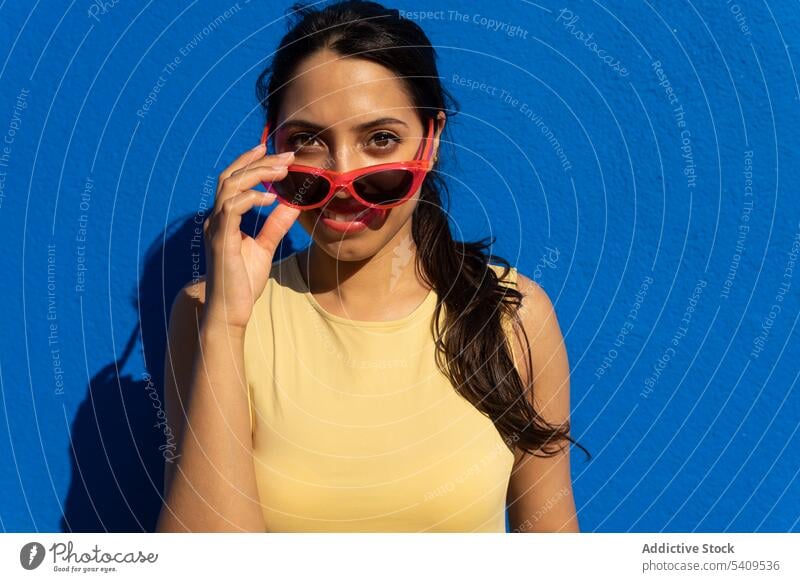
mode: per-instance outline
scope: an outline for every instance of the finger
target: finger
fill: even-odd
[[[264,157],[266,150],[265,144],[260,144],[252,149],[245,152],[238,157],[218,175],[218,186],[227,178],[235,171],[243,168],[254,161]]]
[[[274,202],[276,198],[276,194],[269,192],[265,192],[257,190],[248,190],[241,194],[249,194],[264,198],[267,200]],[[208,236],[209,231],[216,222],[216,213],[212,213],[203,220],[203,231],[205,236]],[[248,236],[244,232],[243,235]],[[254,206],[259,204],[254,203]]]
[[[287,164],[274,163],[270,164],[254,164],[245,169],[239,170],[226,179],[226,182],[235,184],[237,179],[239,179],[247,173],[254,170],[271,169],[277,171],[287,170],[288,168]]]
[[[210,227],[212,230],[212,236],[214,240],[223,240],[229,236],[241,232],[240,228],[242,216],[251,209],[256,206],[267,206],[273,204],[277,198],[274,194],[261,192],[256,190],[250,190],[232,197],[225,202],[215,216],[214,224]]]
[[[286,177],[288,170],[286,166],[275,167],[266,166],[249,169],[244,171],[240,174],[226,178],[221,184],[214,205],[214,212],[218,212],[224,203],[231,198],[252,188],[262,182],[269,181],[277,181]]]
[[[281,240],[287,233],[300,214],[300,210],[280,203],[276,208],[273,209],[255,239],[258,244],[269,252],[274,254]]]
[[[287,152],[284,154],[266,156],[259,158],[232,172],[229,176],[235,176],[242,173],[248,169],[252,169],[260,167],[280,167],[290,165],[294,160],[294,152]]]

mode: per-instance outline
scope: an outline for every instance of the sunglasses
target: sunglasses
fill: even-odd
[[[414,160],[405,162],[393,162],[369,166],[343,173],[332,171],[317,167],[298,164],[289,164],[287,176],[279,181],[273,182],[262,182],[268,192],[274,193],[280,203],[302,210],[308,210],[320,207],[327,203],[337,191],[344,190],[364,206],[372,208],[389,208],[401,205],[414,195],[432,167],[431,157],[433,149],[434,118],[429,118],[427,134],[417,151]],[[261,144],[268,144],[270,126],[268,122],[263,130]]]

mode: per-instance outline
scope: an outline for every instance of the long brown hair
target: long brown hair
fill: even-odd
[[[528,396],[533,390],[532,381],[526,386],[515,366],[503,323],[508,317],[514,329],[521,330],[526,346],[530,345],[517,313],[524,297],[516,288],[502,283],[511,268],[508,261],[487,251],[494,242],[491,238],[473,242],[454,240],[443,203],[443,193],[449,199],[447,185],[434,167],[421,187],[420,198],[412,217],[412,235],[417,248],[416,268],[423,280],[437,291],[438,298],[432,323],[437,365],[463,397],[491,419],[510,449],[516,447],[538,456],[550,456],[561,450],[564,443],[573,442],[591,456],[569,433],[569,423],[556,426],[548,424],[535,410]],[[441,83],[437,68],[435,51],[424,32],[416,23],[400,16],[399,12],[374,2],[347,0],[320,9],[297,2],[289,10],[290,29],[283,38],[270,65],[258,76],[256,94],[272,127],[276,127],[278,111],[287,85],[294,78],[296,65],[316,51],[326,48],[340,55],[367,59],[391,70],[406,84],[425,127],[428,118],[443,110],[451,117],[457,110],[457,102]],[[489,262],[502,265],[504,274],[499,279]],[[527,349],[527,370],[532,370],[531,354]]]

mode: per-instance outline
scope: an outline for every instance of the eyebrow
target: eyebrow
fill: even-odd
[[[376,126],[392,124],[400,124],[406,127],[409,127],[407,123],[399,119],[391,117],[383,117],[354,126],[354,130],[359,131],[364,131]],[[314,130],[318,133],[322,133],[326,128],[324,127],[309,121],[300,119],[294,119],[285,122],[282,127],[284,128],[293,127],[302,127]]]

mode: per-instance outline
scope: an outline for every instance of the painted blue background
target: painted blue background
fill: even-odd
[[[575,449],[572,476],[583,531],[800,531],[798,290],[797,251],[800,244],[799,164],[798,3],[750,1],[497,3],[396,2],[402,10],[443,10],[421,23],[439,50],[441,76],[462,107],[449,121],[451,144],[441,151],[452,186],[452,218],[459,238],[496,237],[495,250],[545,287],[556,307],[570,356],[574,435],[595,455],[590,462]],[[258,143],[261,120],[253,83],[285,29],[282,2],[108,2],[106,9],[87,0],[75,2],[0,2],[0,228],[3,244],[0,292],[4,302],[0,343],[0,527],[5,531],[150,531],[158,513],[163,441],[151,395],[161,393],[166,308],[195,267],[191,257],[192,219],[207,203],[202,190],[239,152]],[[298,226],[284,252],[308,241]],[[81,264],[86,268],[84,289],[76,288]],[[137,115],[159,83],[155,101]]]

